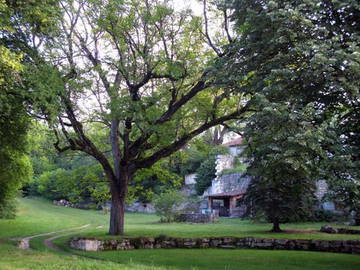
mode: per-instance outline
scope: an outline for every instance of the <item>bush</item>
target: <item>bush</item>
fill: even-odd
[[[319,222],[332,222],[341,221],[345,221],[347,217],[346,217],[342,215],[321,209],[316,209],[314,213],[314,219],[310,221]]]
[[[5,200],[0,203],[0,219],[11,219],[15,218],[16,214],[16,203],[15,199],[11,199],[9,200]]]
[[[159,195],[155,196],[155,198],[153,202],[154,204],[155,210],[157,215],[161,217],[161,222],[171,222],[175,220],[175,218],[179,212],[178,209],[180,205],[184,202],[184,198],[183,194],[178,191],[174,190],[169,190],[165,192],[164,192]]]
[[[198,195],[202,195],[207,188],[211,186],[212,181],[216,176],[216,165],[215,160],[216,162],[216,157],[214,156],[210,156],[210,157],[203,162],[202,162],[200,166],[196,171],[196,182],[195,187],[197,194]]]

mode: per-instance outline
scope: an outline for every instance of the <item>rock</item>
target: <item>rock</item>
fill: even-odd
[[[219,248],[228,249],[234,249],[237,247],[234,245],[220,245]]]
[[[24,238],[26,239],[21,239],[18,244],[17,247],[21,249],[29,249],[30,247],[29,243],[29,239],[28,239]]]
[[[320,232],[328,233],[332,234],[333,233],[338,233],[338,230],[337,229],[332,227],[328,225],[325,225],[321,227]]]

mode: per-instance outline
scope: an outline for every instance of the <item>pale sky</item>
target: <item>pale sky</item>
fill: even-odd
[[[192,0],[175,0],[173,1],[175,9],[191,8],[194,12],[195,15],[201,16],[202,14],[202,5],[198,2],[200,1]]]

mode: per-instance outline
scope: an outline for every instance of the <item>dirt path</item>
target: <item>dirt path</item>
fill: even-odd
[[[30,249],[30,240],[40,237],[50,235],[64,232],[69,231],[76,230],[80,230],[89,226],[91,225],[89,224],[87,224],[80,227],[71,228],[58,231],[56,231],[40,234],[35,235],[21,238],[14,238],[10,240],[17,240],[19,241],[18,248],[23,249]],[[63,236],[62,234],[61,236],[57,236],[45,239],[44,242],[45,245],[50,249],[54,250],[58,251],[59,250],[54,244],[53,246],[52,240],[53,240],[62,236]],[[48,244],[48,245],[46,244],[47,242]]]

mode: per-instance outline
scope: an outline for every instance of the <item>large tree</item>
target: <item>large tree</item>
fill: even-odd
[[[223,73],[228,72],[228,78],[218,77],[218,83],[242,82],[239,89],[242,93],[251,93],[253,97],[251,102],[255,111],[248,123],[245,134],[253,148],[249,150],[250,163],[249,170],[257,177],[254,183],[260,190],[265,188],[270,199],[272,192],[279,195],[272,198],[278,205],[289,206],[295,197],[281,196],[296,190],[298,196],[303,190],[306,197],[306,190],[293,183],[302,183],[306,186],[308,181],[329,176],[351,182],[358,178],[359,159],[358,152],[359,132],[357,122],[359,107],[359,29],[360,7],[358,1],[347,0],[343,1],[318,0],[310,1],[271,1],[236,0],[228,2],[234,9],[233,17],[240,38],[229,46],[228,53],[223,59]],[[264,203],[260,206],[269,213],[269,204]],[[313,108],[310,115],[308,109]],[[256,196],[264,201],[264,197]],[[289,171],[282,174],[282,170]],[[296,205],[291,207],[296,210]],[[274,226],[274,230],[280,229]]]
[[[9,1],[1,0],[0,3],[0,146],[0,217],[2,212],[5,213],[6,204],[15,196],[18,189],[22,183],[30,178],[31,174],[31,166],[27,156],[27,133],[30,121],[26,111],[25,101],[29,100],[30,96],[25,85],[24,75],[26,65],[30,64],[36,55],[35,41],[30,41],[31,33],[36,33],[39,37],[50,33],[51,29],[51,25],[56,16],[57,12],[51,6],[57,2],[56,0],[46,0],[41,3],[34,1]]]
[[[247,171],[253,178],[246,194],[246,200],[251,214],[256,217],[264,217],[273,224],[272,232],[281,232],[280,223],[299,220],[311,217],[316,203],[315,195],[315,179],[319,179],[321,159],[326,155],[320,144],[324,136],[324,128],[317,127],[313,122],[314,110],[312,106],[301,108],[278,102],[271,102],[264,97],[257,106],[259,111],[255,113],[248,119],[248,123],[244,129],[244,138],[248,143],[245,153],[249,160]]]
[[[241,117],[247,109],[241,102],[243,96],[233,92],[231,87],[225,89],[213,85],[209,75],[215,54],[207,46],[210,40],[207,26],[203,28],[201,19],[192,15],[189,9],[177,12],[170,6],[170,1],[140,1],[136,0],[120,1],[60,1],[65,16],[62,22],[62,33],[47,44],[49,49],[43,52],[49,63],[45,68],[49,74],[62,76],[62,87],[57,87],[59,82],[50,81],[57,76],[50,76],[47,84],[38,85],[35,79],[32,89],[47,89],[51,101],[58,94],[57,103],[62,104],[55,123],[51,116],[56,110],[44,108],[43,113],[50,121],[58,139],[54,146],[60,151],[74,150],[84,152],[95,158],[101,165],[109,182],[112,200],[109,234],[124,234],[124,206],[129,184],[138,170],[150,167],[163,158],[168,156],[182,148],[188,141],[210,128],[230,120]],[[99,122],[108,133],[109,143],[106,148],[101,148],[87,132],[88,122]],[[221,51],[211,42],[211,46],[219,56]],[[57,66],[57,70],[51,69],[49,64]],[[38,70],[33,69],[34,79]]]

